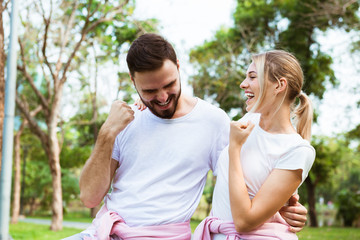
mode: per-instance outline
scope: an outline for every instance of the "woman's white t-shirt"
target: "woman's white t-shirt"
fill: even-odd
[[[239,121],[251,121],[256,125],[241,150],[241,162],[245,180],[248,190],[249,195],[251,199],[255,196],[273,169],[284,169],[293,170],[302,169],[302,183],[310,170],[315,158],[315,150],[311,145],[298,134],[272,134],[265,131],[259,126],[260,114],[254,113],[248,113]],[[228,179],[229,165],[228,147],[226,147],[220,155],[217,166],[217,180],[214,191],[212,205],[212,212],[214,216],[227,221],[233,221],[230,208]],[[224,238],[215,238],[219,240]]]

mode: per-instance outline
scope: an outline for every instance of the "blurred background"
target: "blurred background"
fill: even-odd
[[[125,60],[127,49],[132,41],[144,32],[156,32],[161,34],[175,46],[180,63],[182,86],[185,94],[197,96],[225,110],[232,119],[239,119],[244,113],[245,97],[239,87],[251,59],[251,54],[272,49],[283,49],[291,52],[300,60],[305,76],[304,91],[312,98],[315,110],[312,144],[316,148],[317,156],[309,176],[299,190],[300,202],[308,208],[308,227],[298,234],[301,239],[360,239],[360,31],[360,2],[356,0],[221,0],[136,0],[21,0],[19,6],[20,25],[18,26],[16,104],[10,233],[14,239],[59,239],[81,231],[96,213],[98,208],[86,209],[79,200],[78,180],[82,168],[93,148],[99,129],[106,118],[112,101],[119,98],[131,104],[137,96],[128,75]],[[0,40],[0,127],[3,127],[5,67],[9,44],[11,0],[1,0]],[[193,217],[192,226],[208,215],[211,208],[212,191],[216,180],[210,171],[201,203]],[[74,222],[86,224],[76,229]],[[0,142],[4,130],[0,129]]]

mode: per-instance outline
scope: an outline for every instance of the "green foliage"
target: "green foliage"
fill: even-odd
[[[241,80],[245,78],[244,68],[245,64],[250,63],[243,56],[239,54],[237,46],[234,46],[231,38],[232,31],[225,29],[221,29],[216,34],[214,40],[205,42],[204,45],[193,49],[190,53],[190,62],[193,63],[196,69],[196,74],[192,76],[190,82],[192,85],[195,95],[201,98],[207,98],[218,104],[220,108],[221,108],[227,112],[234,108],[243,111],[244,107],[244,96],[240,95],[239,87]]]
[[[325,31],[332,28],[341,28],[347,31],[353,28],[358,30],[359,20],[357,13],[359,9],[359,2],[346,5],[344,1],[320,0],[299,0],[293,1],[275,0],[265,1],[261,0],[251,1],[237,1],[237,6],[234,13],[234,27],[228,29],[220,28],[211,41],[206,41],[203,45],[193,49],[190,54],[190,59],[197,71],[190,81],[194,89],[194,94],[203,98],[208,98],[215,102],[228,113],[233,109],[238,112],[238,116],[244,114],[244,97],[240,96],[239,84],[244,78],[246,70],[250,60],[250,53],[259,52],[270,49],[284,49],[293,53],[299,60],[303,68],[305,80],[303,91],[321,99],[328,85],[336,86],[338,83],[331,67],[333,58],[322,51],[316,38],[318,32]]]
[[[76,175],[72,170],[66,169],[63,168],[61,172],[62,174],[62,179],[61,177],[62,185],[63,200],[64,206],[64,211],[67,211],[67,205],[69,202],[79,198],[79,193],[80,193],[78,177]]]
[[[23,198],[24,202],[23,201],[24,206],[29,206],[30,210],[29,211],[30,214],[34,209],[37,204],[40,204],[41,208],[46,209],[51,205],[50,199],[51,201],[51,177],[49,167],[46,162],[33,160],[26,163],[26,167],[24,171],[25,173],[25,181],[24,190],[22,198]]]
[[[316,137],[312,142],[312,144],[316,150],[316,159],[308,177],[311,179],[311,183],[316,185],[316,197],[323,197],[325,202],[336,202],[338,207],[338,216],[344,219],[344,224],[346,216],[350,213],[357,215],[357,209],[354,203],[357,199],[356,193],[360,192],[360,164],[358,160],[360,157],[359,152],[355,151],[354,150],[344,136],[340,135],[335,137]],[[298,190],[301,197],[300,201],[304,204],[309,199],[304,185]],[[344,196],[350,197],[348,199],[344,198]],[[344,201],[350,201],[348,202],[344,204]],[[356,194],[353,197],[352,194]]]
[[[136,90],[130,78],[128,73],[120,72],[118,74],[118,80],[119,84],[117,96],[118,99],[122,99],[124,101],[129,104],[132,103],[133,103],[134,100],[133,95],[136,94]]]
[[[318,184],[323,184],[327,182],[335,172],[336,168],[339,164],[343,155],[342,155],[346,148],[346,146],[337,139],[333,138],[325,137],[317,137],[312,141],[312,145],[315,149],[316,153],[316,158],[314,163],[309,174],[309,176],[312,180],[313,183]]]
[[[358,125],[353,129],[349,131],[346,135],[347,139],[352,143],[356,144],[357,146],[357,148],[356,149],[358,153],[360,153],[360,124]]]
[[[357,191],[353,191],[349,189],[343,189],[337,194],[338,212],[338,217],[340,217],[343,221],[345,226],[349,227],[353,226],[355,220],[359,219],[360,215],[360,190],[359,187]]]
[[[41,161],[32,160],[27,162],[25,172],[25,181],[24,192],[22,197],[24,201],[23,203],[25,207],[28,206],[29,211],[30,215],[33,210],[37,210],[38,204],[42,210],[48,210],[51,208],[52,194],[53,191],[52,186],[52,181],[50,173],[49,175],[50,170],[47,162]],[[79,197],[79,193],[78,180],[72,171],[66,169],[62,169],[62,178],[63,200],[65,205],[70,201],[74,199]]]
[[[123,10],[118,14],[116,14],[112,21],[108,21],[102,22],[89,32],[87,38],[96,45],[99,46],[102,52],[101,59],[103,60],[108,59],[112,59],[112,61],[117,62],[119,56],[122,52],[122,48],[125,43],[130,43],[141,34],[145,32],[152,32],[156,31],[158,22],[156,19],[138,20],[133,18],[132,16],[135,6],[135,1],[105,1],[93,1],[86,0],[81,1],[77,9],[76,20],[80,26],[85,23],[88,16],[88,12],[95,12],[90,18],[90,25],[96,22],[101,18],[108,15],[111,11],[119,6],[124,4]],[[70,0],[66,11],[70,13],[73,6]]]
[[[348,159],[341,164],[339,168],[343,171],[339,172],[338,171],[338,175],[342,175],[342,179],[336,181],[339,182],[336,194],[336,201],[338,208],[338,212],[337,214],[338,218],[342,219],[345,226],[353,226],[355,220],[360,220],[360,164],[358,160],[360,159],[360,153],[358,152],[352,151]]]
[[[212,202],[214,186],[215,186],[215,180],[212,172],[209,172],[208,177],[207,175],[207,180],[204,189],[203,194],[205,197],[205,201],[206,199],[207,204],[211,204]]]

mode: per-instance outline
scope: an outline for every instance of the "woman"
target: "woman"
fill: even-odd
[[[218,161],[217,171],[217,180],[213,197],[213,206],[211,216],[202,221],[196,230],[193,239],[212,239],[216,240],[229,239],[297,239],[296,235],[288,230],[288,224],[283,220],[278,211],[296,191],[307,176],[315,158],[315,150],[310,144],[312,116],[312,108],[309,98],[301,90],[303,83],[303,75],[300,65],[294,56],[284,51],[275,50],[253,56],[251,64],[248,69],[246,78],[240,85],[247,97],[246,106],[247,114],[237,122],[232,122],[230,128],[230,139],[229,146],[223,150]],[[292,113],[295,113],[296,129],[292,123]],[[300,102],[293,112],[293,106],[298,98]]]

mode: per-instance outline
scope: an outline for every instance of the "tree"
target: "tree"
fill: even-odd
[[[197,74],[190,77],[190,83],[192,84],[194,95],[207,99],[216,103],[225,111],[229,113],[233,109],[239,110],[238,117],[244,113],[245,109],[245,98],[239,94],[239,86],[241,82],[245,77],[244,70],[249,61],[246,49],[244,49],[239,45],[242,44],[234,41],[234,29],[226,29],[222,28],[217,32],[213,41],[207,41],[201,46],[194,48],[190,53],[190,62],[195,66]]]
[[[337,181],[339,185],[336,192],[336,198],[338,207],[338,211],[337,216],[342,219],[345,226],[349,227],[353,226],[355,220],[360,219],[360,164],[358,160],[360,157],[360,125],[357,125],[356,127],[345,134],[346,139],[348,145],[352,145],[353,147],[349,149],[348,157],[347,161],[340,164],[342,172],[336,174],[342,176],[342,179]]]
[[[14,137],[14,154],[15,152],[14,161],[14,170],[13,191],[12,212],[11,224],[16,224],[18,221],[19,216],[20,212],[21,196],[21,146],[21,137],[24,130],[27,125],[27,121],[23,120],[19,128]],[[41,111],[41,106],[40,106],[29,114],[33,117],[38,113]]]
[[[38,0],[28,4],[22,13],[24,32],[19,38],[20,58],[18,69],[22,76],[24,81],[20,83],[32,87],[32,96],[17,94],[16,100],[17,106],[28,123],[31,130],[40,140],[47,157],[52,179],[52,219],[51,230],[61,230],[63,214],[60,159],[61,145],[58,138],[61,104],[65,84],[70,79],[75,77],[74,71],[81,67],[81,60],[93,39],[101,39],[97,46],[104,52],[111,56],[117,55],[121,50],[122,45],[144,30],[144,23],[134,21],[129,17],[132,13],[134,6],[129,0],[117,1],[84,0],[72,1],[67,0],[59,1],[46,1]],[[31,116],[30,112],[39,106],[43,109],[36,119]],[[43,24],[39,26],[34,19],[43,19]],[[28,101],[28,98],[33,98],[37,101]]]
[[[20,156],[21,148],[20,150],[21,146],[20,138],[27,122],[23,121],[19,129],[16,133],[14,137],[14,149],[15,153],[14,160],[14,172],[13,191],[12,212],[11,224],[16,224],[18,221],[19,216],[20,212],[20,202],[21,180],[21,167],[20,169],[21,161],[21,154]]]
[[[221,108],[228,112],[234,108],[243,115],[244,98],[239,95],[239,84],[245,76],[245,72],[250,60],[249,54],[275,48],[285,49],[295,54],[301,63],[305,77],[304,91],[322,100],[328,82],[333,85],[337,84],[334,73],[331,68],[332,60],[330,56],[320,50],[320,46],[316,39],[317,31],[325,31],[334,27],[342,28],[348,31],[355,26],[359,29],[359,19],[357,15],[359,2],[351,0],[336,0],[318,1],[312,0],[300,1],[281,1],[277,0],[267,1],[260,0],[254,1],[244,0],[246,1],[238,1],[234,15],[234,27],[227,29],[223,28],[217,31],[213,39],[192,50],[190,54],[190,60],[197,70],[195,75],[190,77],[193,86],[195,95],[208,98],[218,103]]]
[[[316,152],[316,158],[311,170],[308,176],[305,181],[305,185],[307,192],[307,198],[310,221],[311,226],[316,227],[318,226],[316,210],[315,206],[316,202],[316,187],[320,184],[325,184],[330,181],[343,157],[347,151],[347,147],[344,142],[334,138],[322,137],[318,137],[311,142],[314,147]]]

